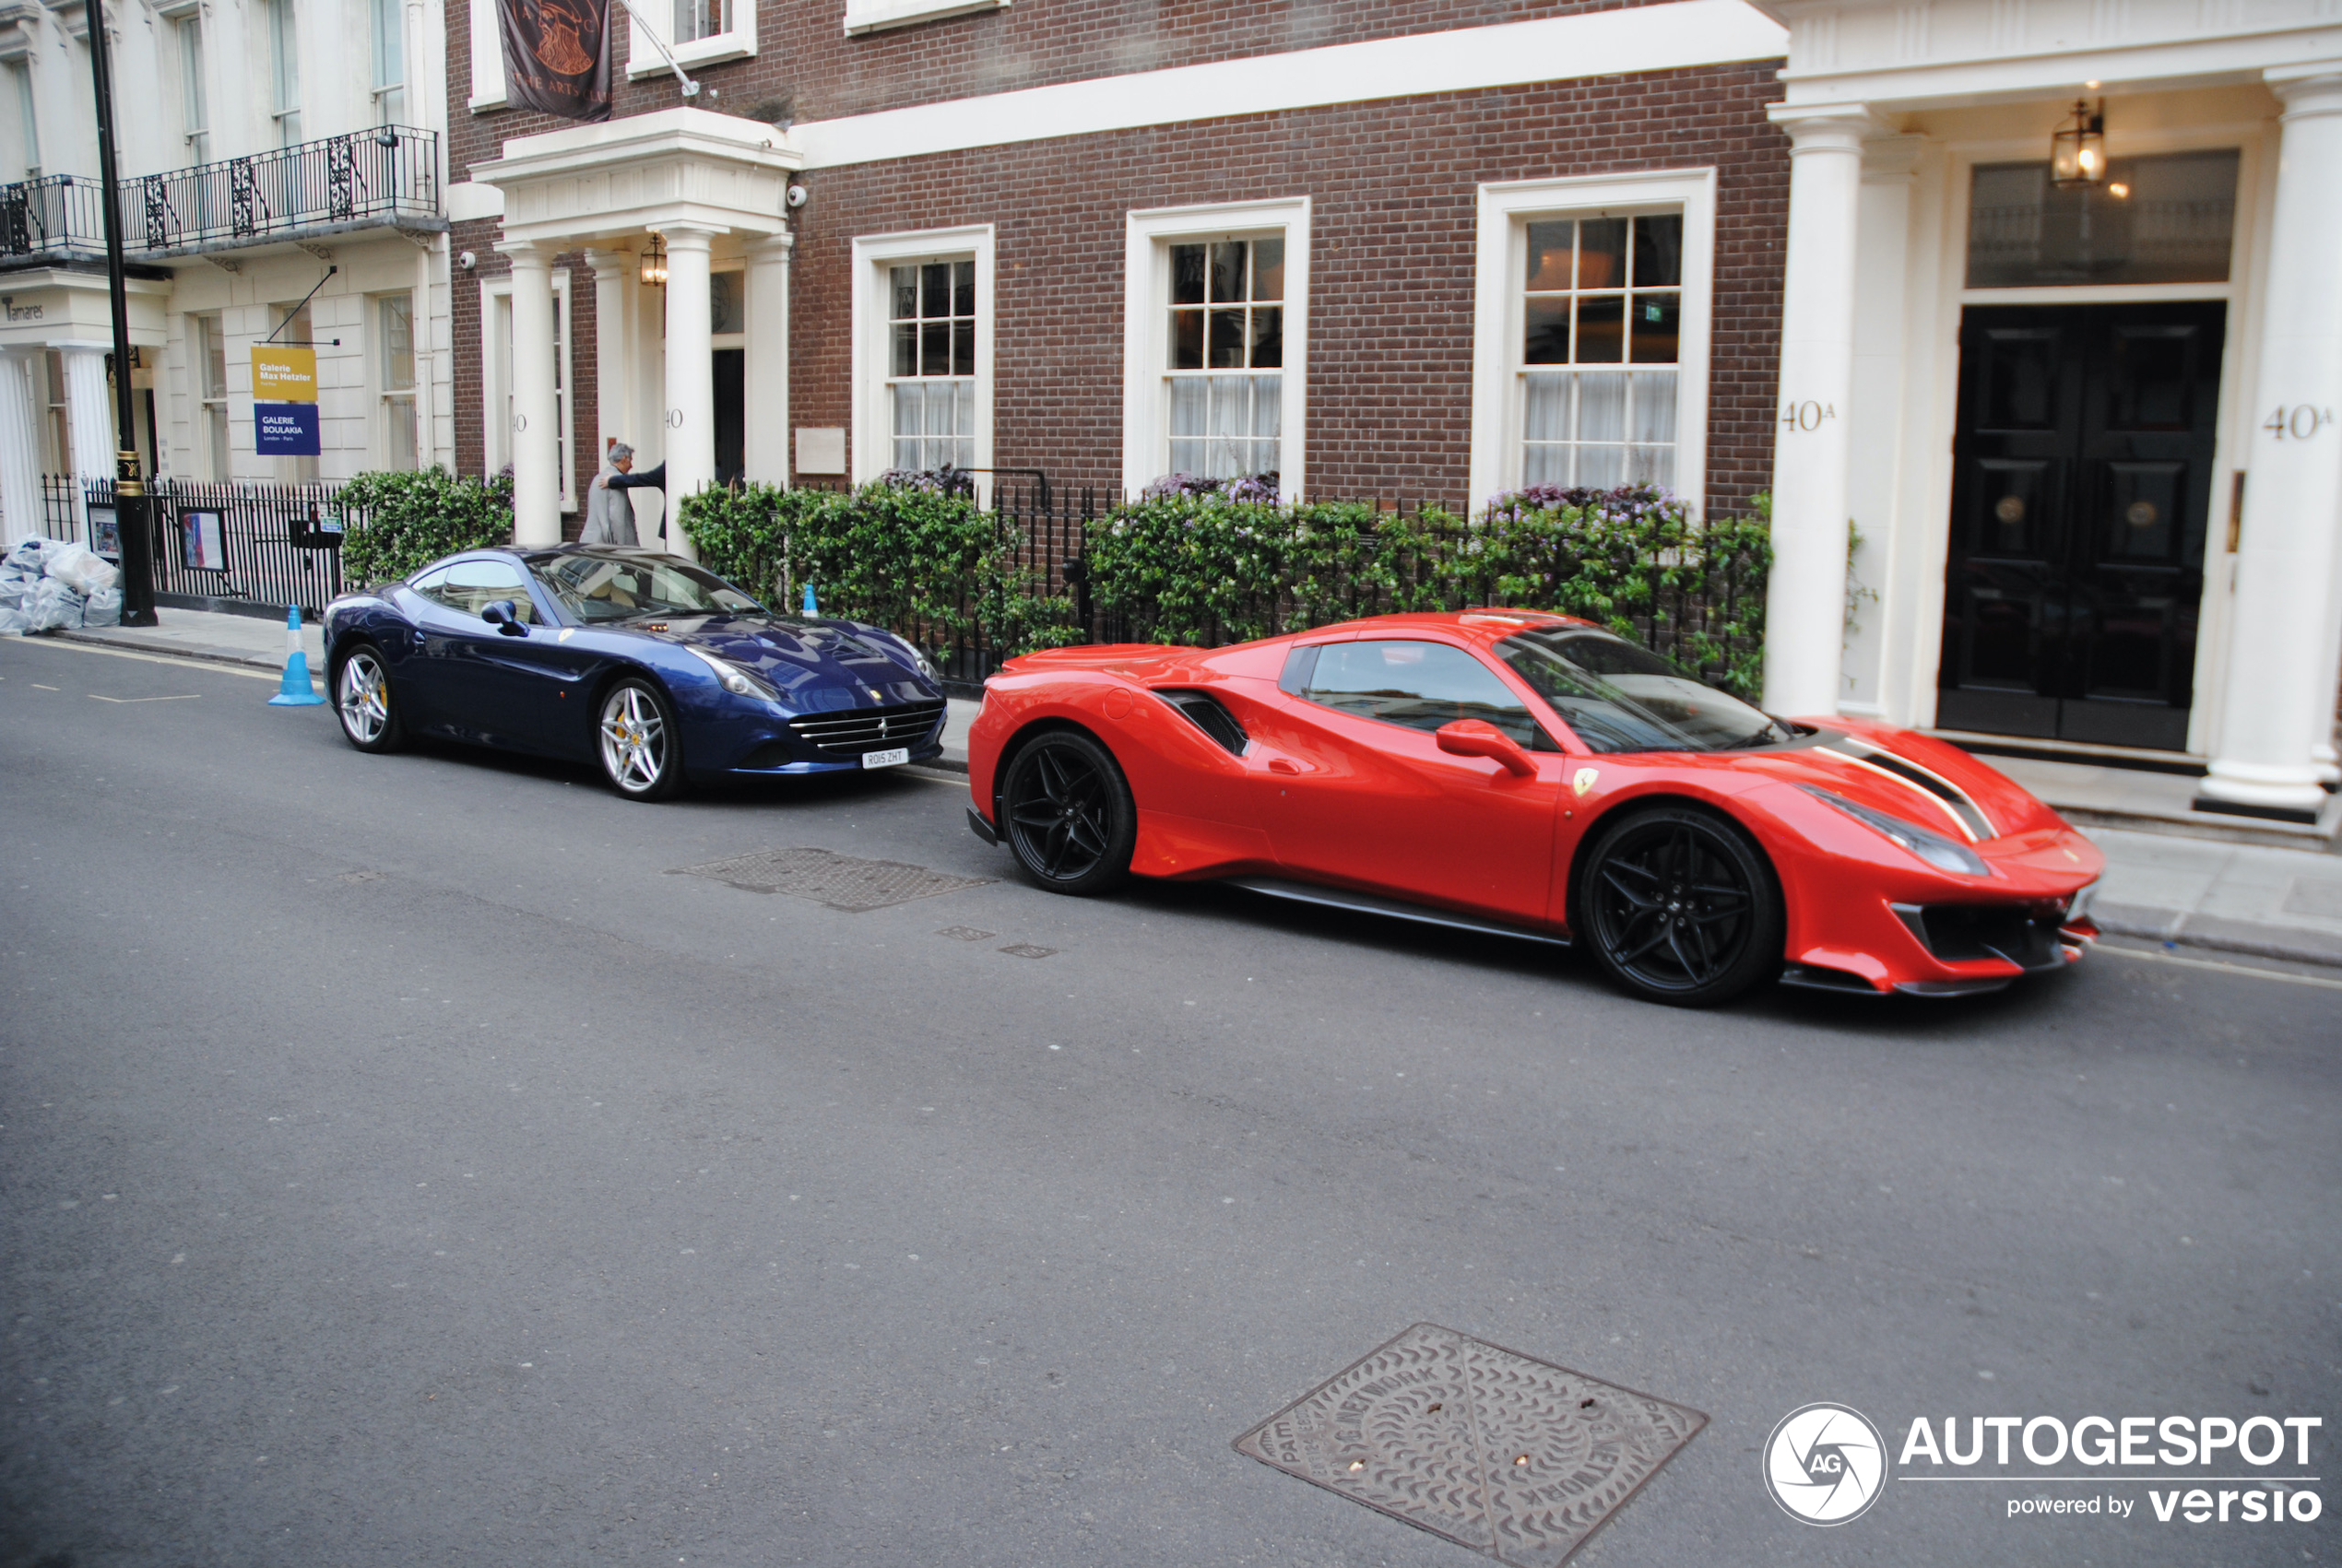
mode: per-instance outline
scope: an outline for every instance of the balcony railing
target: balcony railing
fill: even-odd
[[[436,132],[396,125],[376,127],[274,150],[121,181],[120,198],[125,249],[150,256],[219,249],[401,219],[439,219]],[[104,254],[101,183],[83,176],[59,175],[0,186],[0,256],[96,257]]]

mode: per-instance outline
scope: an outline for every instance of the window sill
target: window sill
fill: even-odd
[[[744,29],[671,45],[676,63],[686,68],[714,65],[755,56],[757,51],[753,34]],[[631,57],[625,69],[629,79],[638,79],[668,73],[668,65],[655,50],[648,54]]]
[[[926,22],[1006,8],[1012,0],[846,0],[843,30],[849,36],[859,36]]]

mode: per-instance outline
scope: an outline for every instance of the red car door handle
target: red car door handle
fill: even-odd
[[[1306,771],[1301,765],[1283,758],[1271,759],[1267,765],[1267,769],[1270,772],[1288,776],[1298,776]]]

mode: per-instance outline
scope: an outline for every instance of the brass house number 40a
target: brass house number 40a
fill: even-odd
[[[2277,440],[2308,441],[2334,425],[2336,417],[2332,409],[2302,404],[2278,407],[2261,426]]]
[[[1809,432],[1818,430],[1824,422],[1836,419],[1835,406],[1812,400],[1785,403],[1781,421],[1784,428],[1792,431]]]

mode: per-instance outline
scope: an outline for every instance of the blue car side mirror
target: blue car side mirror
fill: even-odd
[[[489,602],[479,611],[481,619],[489,624],[496,627],[502,634],[509,636],[527,636],[527,626],[518,619],[515,601],[505,599]]]

